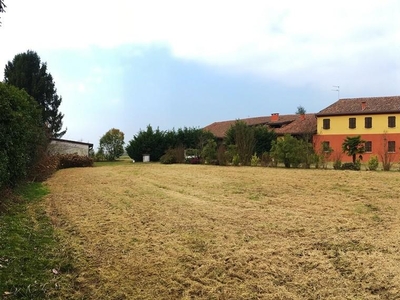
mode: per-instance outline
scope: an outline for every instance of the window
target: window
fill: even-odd
[[[396,127],[396,117],[394,116],[389,116],[388,119],[388,126],[389,128],[393,128]]]
[[[372,117],[365,117],[365,128],[372,128]]]
[[[330,129],[330,119],[323,119],[323,129]]]
[[[330,142],[328,141],[323,141],[322,144],[322,148],[324,152],[329,152],[330,148]]]
[[[352,129],[356,128],[356,118],[349,118],[349,128]]]
[[[370,153],[372,152],[372,142],[370,141],[366,141],[365,144],[365,152]]]
[[[395,141],[388,141],[388,152],[393,152],[391,153],[395,152]]]

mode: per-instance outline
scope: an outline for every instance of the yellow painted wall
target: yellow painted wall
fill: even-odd
[[[359,115],[351,116],[353,115],[343,116],[335,116],[317,117],[317,134],[321,135],[344,134],[350,135],[353,134],[359,135],[364,134],[372,134],[395,133],[400,133],[400,114],[383,114],[381,115]],[[396,127],[392,128],[388,128],[388,116],[396,116]],[[356,128],[352,129],[349,128],[349,118],[352,117],[356,118]],[[365,117],[372,117],[372,128],[365,128]],[[323,119],[330,119],[330,129],[323,129]]]

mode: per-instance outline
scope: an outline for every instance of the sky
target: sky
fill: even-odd
[[[17,54],[31,50],[36,51],[53,76],[58,93],[62,98],[60,110],[64,115],[65,139],[94,143],[96,148],[100,137],[113,127],[125,132],[125,144],[148,125],[165,131],[186,127],[202,128],[214,122],[269,115],[273,113],[294,114],[300,105],[309,113],[317,113],[340,98],[384,96],[400,95],[400,2],[396,0],[334,1],[260,1],[210,0],[197,1],[75,0],[65,1],[43,0],[5,0],[6,13],[1,14],[0,41],[0,66],[3,79],[4,67]]]

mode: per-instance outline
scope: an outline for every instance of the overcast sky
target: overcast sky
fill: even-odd
[[[97,147],[99,138],[112,127],[117,128],[125,132],[125,143],[149,124],[164,130],[186,127],[203,127],[213,122],[250,117],[267,116],[272,113],[291,114],[301,105],[309,112],[318,112],[338,99],[338,93],[333,86],[340,86],[340,98],[400,95],[400,1],[393,0],[335,1],[207,1],[193,1],[75,0],[65,1],[43,0],[5,0],[6,12],[1,15],[0,40],[0,64],[1,68],[18,53],[34,50],[48,66],[63,101],[60,110],[65,114],[64,124],[68,131],[64,138],[94,143]]]

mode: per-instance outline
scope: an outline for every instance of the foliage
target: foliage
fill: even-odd
[[[256,153],[255,152],[251,159],[251,166],[258,166],[260,162],[260,158],[258,157]]]
[[[311,163],[315,162],[315,158],[311,144],[304,140],[299,140],[292,136],[287,134],[282,138],[273,143],[271,151],[271,155],[276,161],[284,164],[286,168],[295,167],[299,167],[302,163],[304,167],[310,167]]]
[[[379,165],[379,161],[377,156],[375,155],[373,155],[373,157],[372,155],[368,161],[368,169],[372,171],[376,171]]]
[[[183,146],[182,146],[171,149],[168,149],[164,155],[160,157],[160,162],[164,164],[182,163],[185,162],[184,151],[184,150]]]
[[[218,164],[223,166],[227,165],[227,161],[226,156],[225,154],[227,150],[226,151],[226,146],[224,144],[220,144],[217,150],[217,156]]]
[[[333,159],[334,157],[333,163],[333,167],[335,170],[339,170],[341,169],[342,161],[342,153],[340,152],[333,152]]]
[[[388,146],[388,142],[386,133],[385,132],[383,139],[383,153],[380,154],[380,155],[382,162],[383,170],[386,171],[390,171],[391,167],[392,168],[394,161],[394,153],[389,152]]]
[[[269,152],[264,152],[261,157],[261,166],[262,166],[266,167],[271,165],[272,161],[271,156]]]
[[[209,139],[207,143],[203,148],[201,155],[204,160],[205,163],[208,164],[215,164],[217,159],[217,144],[215,140],[213,139]]]
[[[298,106],[297,109],[296,114],[301,115],[307,114],[306,113],[306,111],[304,107],[302,106]]]
[[[0,187],[9,185],[13,186],[20,180],[26,177],[30,168],[32,168],[39,158],[39,147],[45,147],[46,142],[45,133],[41,122],[40,111],[38,110],[34,101],[26,92],[4,83],[0,83]]]
[[[232,159],[232,165],[237,166],[241,165],[240,164],[240,158],[238,154],[235,154]]]
[[[59,169],[71,168],[78,167],[92,167],[93,165],[93,159],[87,156],[82,156],[74,154],[60,154],[59,156],[58,154],[59,164]]]
[[[333,151],[333,149],[327,143],[323,142],[322,141],[319,153],[317,159],[318,165],[321,164],[322,166],[322,168],[326,169],[327,167],[327,162]]]
[[[232,145],[232,144],[236,145],[237,152],[239,156],[241,165],[249,165],[255,147],[256,141],[255,139],[254,128],[250,127],[244,121],[238,120],[228,130],[225,137],[225,141],[226,145]]]
[[[123,149],[124,141],[124,133],[118,129],[112,128],[100,138],[99,149],[100,150],[104,153],[105,157],[108,161],[114,161],[115,159],[120,157],[124,152],[124,147]]]
[[[0,13],[4,13],[5,11],[6,5],[5,5],[3,0],[0,0]],[[1,20],[0,22],[0,27],[1,25]]]
[[[234,145],[228,145],[226,150],[224,154],[225,160],[228,164],[233,163],[233,159],[236,155],[238,159],[237,146],[233,144]]]
[[[131,158],[137,161],[142,161],[142,154],[150,154],[151,161],[159,161],[162,155],[170,148],[174,148],[183,146],[184,148],[197,149],[200,151],[209,139],[215,139],[212,133],[194,128],[185,128],[176,130],[162,131],[158,128],[155,130],[148,124],[146,131],[140,130],[138,134],[134,136],[132,140],[128,144],[126,150]]]
[[[359,158],[362,159],[362,155],[365,151],[365,147],[364,145],[365,141],[361,139],[361,136],[356,136],[354,137],[346,137],[342,145],[342,151],[348,155],[353,157],[352,158],[353,164],[357,163],[356,162],[356,158],[357,154],[359,154]]]
[[[131,159],[133,159],[136,161],[142,161],[143,154],[150,154],[150,161],[159,161],[161,157],[169,147],[166,146],[165,132],[159,130],[159,127],[154,131],[150,124],[145,131],[140,130],[138,134],[133,137],[126,148],[126,150]]]
[[[359,171],[361,166],[360,162],[358,161],[355,162],[357,163],[344,163],[341,165],[341,169],[344,170],[352,170]]]
[[[176,157],[175,156],[173,152],[171,150],[173,149],[169,149],[162,157],[161,155],[160,162],[163,164],[172,164],[177,163]]]
[[[272,142],[276,140],[276,133],[273,131],[267,130],[269,129],[265,126],[255,126],[254,129],[255,145],[255,149],[254,149],[258,157],[261,157],[263,153],[268,152],[270,152],[272,146]]]
[[[47,127],[51,136],[55,138],[60,138],[66,133],[66,129],[62,131],[63,119],[64,115],[59,110],[59,106],[61,105],[62,99],[57,93],[52,75],[48,73],[46,63],[42,63],[38,54],[34,51],[28,50],[27,52],[18,54],[10,61],[6,65],[4,71],[4,82],[12,85],[18,88],[23,89],[31,96],[35,99],[41,110],[43,124]]]
[[[59,156],[57,155],[49,155],[48,153],[44,152],[40,157],[40,159],[38,160],[30,171],[28,177],[31,181],[38,182],[42,182],[46,180],[52,176],[59,168]]]

